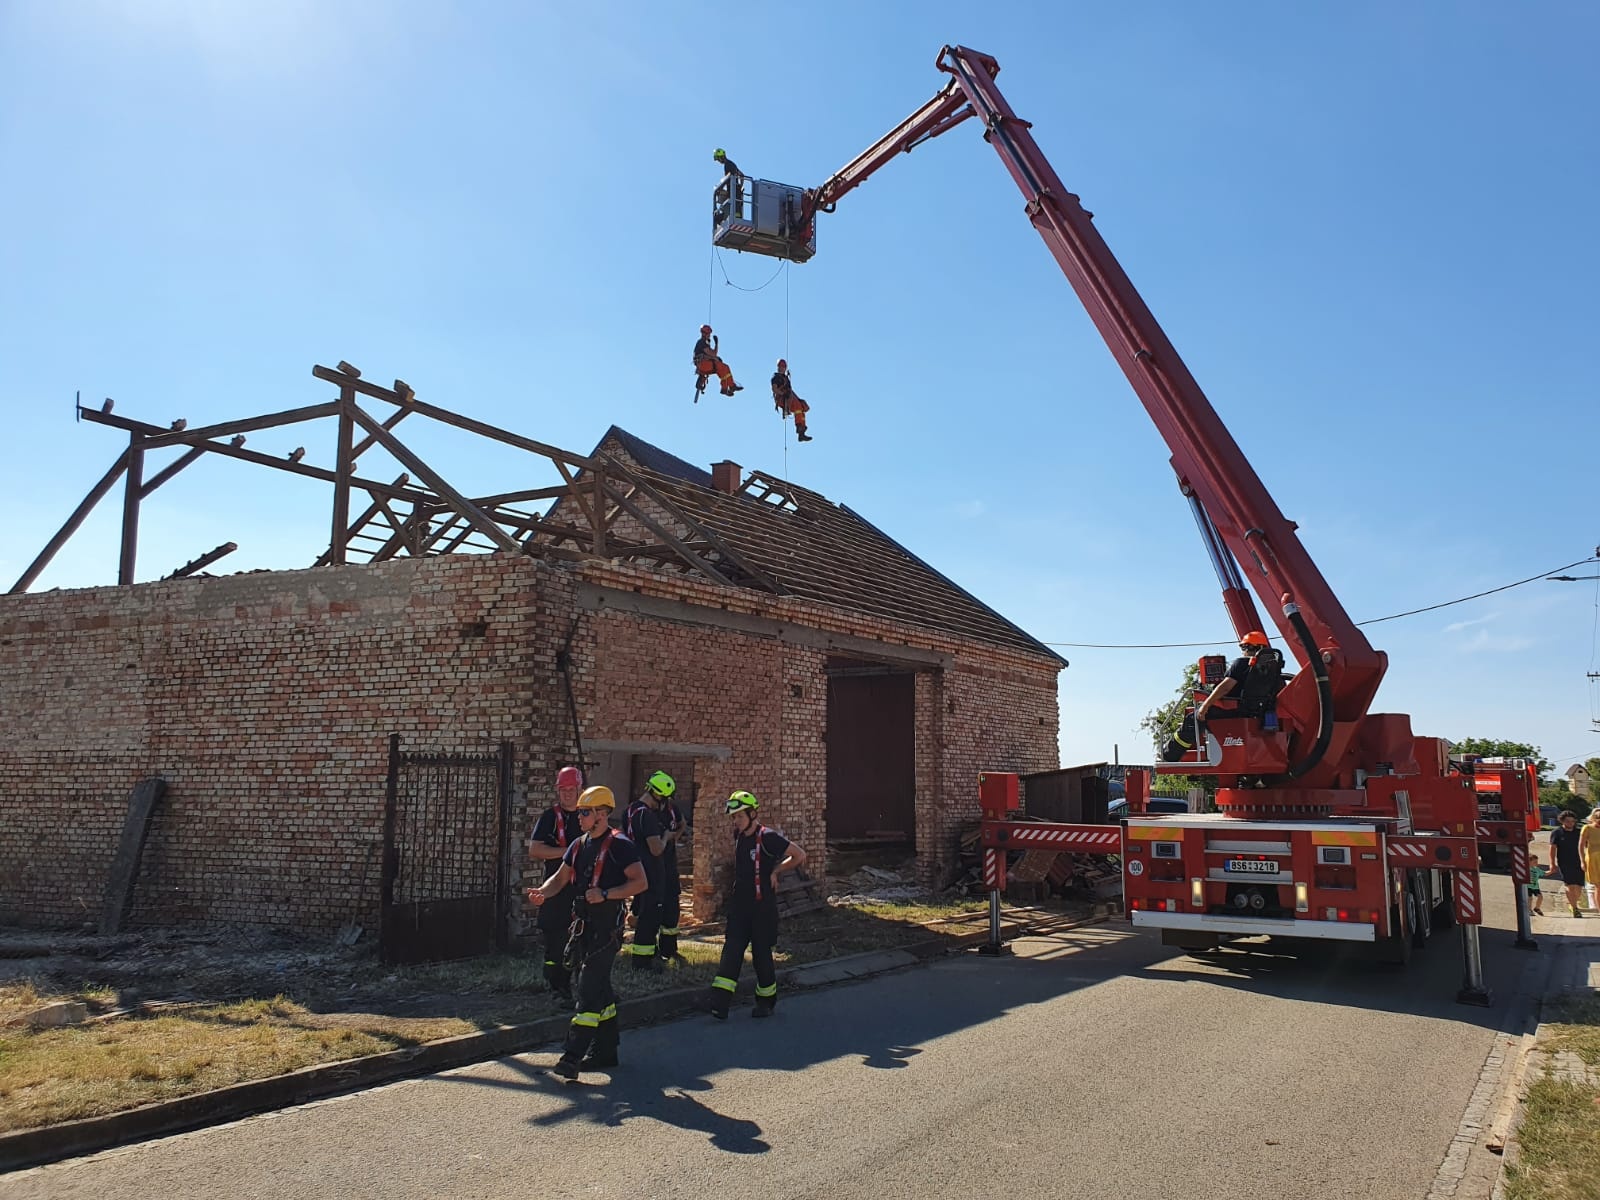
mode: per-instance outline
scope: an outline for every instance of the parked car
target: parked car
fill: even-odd
[[[1163,815],[1190,812],[1188,800],[1182,797],[1150,796],[1147,801],[1146,814],[1151,815]],[[1126,798],[1113,800],[1108,807],[1108,819],[1114,822],[1119,821],[1130,815]]]

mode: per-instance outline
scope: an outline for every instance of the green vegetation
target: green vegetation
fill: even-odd
[[[1534,1082],[1525,1100],[1524,1118],[1517,1132],[1519,1158],[1506,1172],[1508,1200],[1597,1200],[1600,1196],[1600,1086],[1547,1076]],[[1545,1014],[1548,1026],[1538,1049],[1573,1053],[1591,1069],[1600,1068],[1600,998],[1592,996],[1567,998],[1552,1005]]]

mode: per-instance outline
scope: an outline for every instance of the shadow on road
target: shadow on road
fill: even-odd
[[[614,1077],[598,1072],[577,1085],[564,1084],[522,1058],[503,1061],[516,1077],[445,1076],[454,1083],[540,1093],[557,1105],[529,1119],[536,1128],[578,1121],[614,1127],[641,1116],[706,1137],[710,1144],[731,1154],[761,1154],[771,1148],[757,1122],[720,1112],[692,1093],[715,1093],[713,1078],[742,1069],[796,1073],[829,1061],[855,1059],[863,1069],[903,1070],[930,1042],[1113,979],[1132,976],[1179,986],[1206,985],[1292,1001],[1415,1015],[1495,1029],[1527,956],[1513,949],[1514,933],[1490,926],[1482,931],[1483,954],[1495,1001],[1489,1009],[1454,1003],[1463,965],[1458,930],[1441,930],[1405,969],[1374,964],[1363,947],[1332,943],[1271,944],[1263,940],[1195,958],[1119,923],[1045,933],[1029,940],[1020,955],[995,959],[967,953],[945,961],[936,972],[922,972],[920,988],[896,987],[887,979],[784,998],[776,1021],[752,1022],[740,1007],[726,1025],[693,1016],[655,1033],[648,1053],[637,1045],[643,1033],[625,1030],[623,1065]]]

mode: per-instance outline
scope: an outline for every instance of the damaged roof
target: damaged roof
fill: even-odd
[[[613,424],[595,448],[633,465],[658,492],[724,541],[744,561],[776,581],[787,594],[1048,657],[1065,667],[1066,660],[894,540],[854,510],[807,488],[758,471],[747,472],[734,495],[716,489],[711,474]]]

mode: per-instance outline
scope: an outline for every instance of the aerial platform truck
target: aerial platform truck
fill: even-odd
[[[1171,462],[1221,586],[1224,607],[1237,634],[1265,629],[1252,594],[1261,598],[1299,667],[1264,713],[1221,712],[1198,727],[1193,751],[1156,771],[1217,777],[1215,814],[1144,815],[1149,776],[1130,771],[1128,816],[1118,827],[1016,821],[1020,783],[1014,774],[988,773],[979,780],[985,883],[990,895],[990,951],[1002,951],[999,915],[1007,852],[1038,849],[1121,855],[1125,907],[1135,928],[1160,929],[1165,943],[1197,951],[1249,936],[1368,943],[1381,959],[1404,963],[1438,926],[1459,924],[1464,969],[1459,1001],[1488,1005],[1478,934],[1482,919],[1477,776],[1452,766],[1444,740],[1414,735],[1407,715],[1369,712],[1388,663],[1344,609],[1140,296],[1074,194],[1068,191],[994,82],[1000,68],[993,57],[961,46],[946,46],[935,63],[950,79],[931,100],[816,189],[738,176],[724,179],[713,200],[713,242],[721,246],[805,262],[816,252],[816,219],[893,158],[974,118],[1025,197],[1025,212],[1069,281],[1171,451]],[[1529,945],[1525,889],[1518,884],[1519,943]]]

